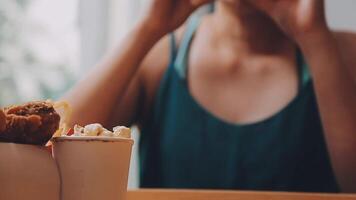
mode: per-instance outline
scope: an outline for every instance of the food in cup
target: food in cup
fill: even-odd
[[[93,123],[95,124],[90,124],[85,126],[75,125],[73,129],[70,129],[65,133],[60,136],[80,137],[114,137],[130,139],[131,137],[131,129],[124,126],[120,126],[114,127],[112,131],[109,130],[103,127],[102,125],[98,123]]]
[[[45,145],[56,131],[59,127],[60,121],[60,115],[56,111],[54,107],[56,104],[49,101],[35,101],[20,105],[16,105],[7,107],[0,111],[0,142],[13,143],[26,144],[41,145]]]
[[[76,125],[72,128],[67,129],[67,131],[55,136],[51,139],[53,146],[53,155],[58,165],[61,176],[62,185],[61,188],[61,195],[63,199],[70,200],[88,200],[105,199],[110,200],[121,199],[125,199],[127,188],[128,175],[132,146],[134,142],[131,138],[131,131],[128,127],[120,126],[114,127],[111,131],[105,128],[100,124],[96,123],[84,126]]]
[[[2,109],[0,109],[0,132],[3,132],[6,128],[6,116]]]
[[[127,191],[127,182],[132,146],[134,142],[131,138],[131,130],[123,126],[116,127],[111,130],[105,129],[101,124],[90,124],[83,127],[78,125],[71,128],[67,126],[71,113],[69,105],[65,102],[38,101],[26,103],[22,105],[10,106],[0,110],[0,153],[0,159],[7,160],[6,164],[0,165],[0,187],[2,191],[0,196],[10,200],[21,199],[39,199],[43,198],[56,200],[63,199],[83,200],[100,199],[124,199]],[[19,185],[22,193],[15,192]],[[53,152],[49,154],[48,147],[51,151],[53,146]],[[52,137],[53,145],[48,140]],[[47,143],[47,147],[40,146]],[[37,189],[42,188],[45,192]],[[104,166],[105,170],[101,170]]]
[[[55,109],[57,103],[53,103],[49,101],[36,101],[18,105],[10,106],[0,110],[0,160],[6,161],[0,165],[0,189],[1,187],[0,199],[12,200],[23,199],[33,200],[42,199],[47,199],[60,200],[60,175],[56,163],[48,149],[44,146],[60,126],[60,122],[61,118]]]

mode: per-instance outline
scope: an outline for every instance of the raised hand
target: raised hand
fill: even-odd
[[[162,35],[166,34],[174,30],[183,24],[186,20],[196,9],[205,4],[213,0],[152,0],[147,13],[143,20],[151,29]]]
[[[325,14],[324,0],[247,0],[252,4],[259,9],[271,17],[280,27],[284,32],[294,39],[298,40],[310,34],[319,33],[317,32],[328,30]]]

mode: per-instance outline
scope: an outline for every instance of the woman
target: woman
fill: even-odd
[[[141,127],[140,158],[142,187],[207,188],[262,190],[306,191],[321,192],[356,191],[356,158],[354,154],[356,150],[356,60],[353,56],[356,52],[356,38],[354,34],[333,32],[328,28],[324,14],[324,2],[320,0],[270,0],[216,0],[216,12],[199,19],[194,18],[173,33],[169,34],[183,24],[190,14],[209,0],[153,0],[147,14],[135,27],[117,51],[107,58],[73,89],[67,97],[75,109],[72,123],[84,124],[98,122],[111,126],[118,124],[137,124]]]

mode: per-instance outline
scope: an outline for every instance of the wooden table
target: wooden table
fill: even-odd
[[[250,192],[228,191],[222,191],[200,190],[132,190],[128,192],[127,200],[356,200],[356,195],[342,194],[318,194],[298,193],[276,192]]]

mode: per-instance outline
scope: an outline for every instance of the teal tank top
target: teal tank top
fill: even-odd
[[[171,36],[172,42],[171,62],[161,82],[150,117],[142,127],[139,145],[140,173],[140,186],[144,188],[171,188],[216,189],[260,190],[281,191],[328,192],[338,192],[339,189],[334,176],[326,146],[312,82],[309,75],[307,66],[303,60],[301,53],[298,54],[299,77],[299,91],[297,97],[282,110],[273,116],[260,122],[247,125],[238,125],[225,122],[211,114],[198,104],[190,94],[187,86],[186,75],[187,59],[192,38],[199,23],[197,18],[193,18],[187,28],[179,49],[176,49],[174,35]]]

